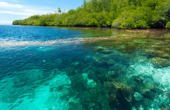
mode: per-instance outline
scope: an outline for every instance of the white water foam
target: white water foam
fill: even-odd
[[[3,40],[3,43],[1,40],[0,45],[0,47],[17,46],[21,46],[32,45],[49,45],[58,44],[73,43],[79,43],[84,41],[86,39],[82,38],[69,38],[67,39],[60,39],[48,41],[9,41]]]
[[[110,38],[105,37],[101,37],[85,38],[80,38],[76,37],[78,38],[70,38],[64,39],[60,39],[45,41],[20,41],[14,40],[10,41],[3,39],[0,40],[0,47],[7,47],[16,46],[20,46],[35,45],[42,45],[40,46],[44,45],[47,45],[60,44],[77,43],[90,42],[93,42],[101,40],[109,40],[118,39],[115,37],[108,37]]]

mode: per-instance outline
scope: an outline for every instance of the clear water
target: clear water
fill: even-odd
[[[46,27],[16,26],[0,26],[0,110],[166,110],[170,109],[170,34],[169,30],[122,30],[102,28],[68,28]]]

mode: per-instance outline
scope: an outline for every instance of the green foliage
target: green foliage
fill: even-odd
[[[169,0],[165,2],[163,2],[159,5],[155,7],[157,8],[155,9],[158,13],[159,15],[165,18],[170,21],[170,1]]]
[[[86,7],[86,5],[87,1],[85,0],[83,0],[84,5],[83,3],[84,7]]]
[[[59,6],[58,9],[58,11],[61,15],[61,10]]]
[[[163,1],[159,0],[147,0],[147,2],[144,2],[143,5],[147,7],[149,7],[153,10],[155,10],[156,6],[160,5]]]
[[[23,20],[17,20],[13,21],[13,25],[31,25],[38,26],[36,25],[43,26],[112,26],[112,27],[129,29],[136,28],[150,28],[154,23],[160,19],[164,18],[168,21],[170,21],[170,0],[89,0],[91,1],[84,0],[82,6],[78,7],[76,10],[72,9],[70,10],[66,13],[61,13],[61,10],[59,6],[58,11],[59,12],[54,14],[40,15],[35,15]]]
[[[76,13],[76,10],[72,9],[67,12],[69,13],[67,14],[72,15]]]
[[[15,22],[14,20],[12,24],[15,25],[20,25],[20,22],[23,20],[15,20]]]
[[[166,25],[166,27],[170,29],[170,23],[169,21]]]
[[[139,7],[135,10],[124,11],[118,18],[114,20],[112,25],[113,27],[124,28],[128,29],[137,28],[149,28],[150,24],[151,26],[152,20],[152,13],[153,13],[151,9],[146,7]]]

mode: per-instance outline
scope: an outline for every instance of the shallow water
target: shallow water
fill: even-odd
[[[170,109],[170,34],[169,30],[122,30],[106,28],[73,28],[43,27],[21,26],[0,26],[0,110],[166,110]]]

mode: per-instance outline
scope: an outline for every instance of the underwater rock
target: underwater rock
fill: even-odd
[[[115,64],[116,62],[116,61],[112,59],[108,59],[110,60],[106,63],[111,64]]]
[[[154,100],[153,95],[150,91],[148,92],[142,93],[142,96],[145,98],[152,100]]]
[[[139,110],[144,110],[143,106],[141,105],[140,104]]]
[[[168,92],[167,95],[168,99],[170,99],[170,92]]]
[[[126,83],[119,82],[113,81],[111,82],[104,82],[104,87],[105,87],[109,90],[109,94],[107,94],[108,97],[110,102],[109,103],[110,107],[113,109],[115,108],[117,110],[131,110],[132,107],[131,107],[133,100],[133,92],[132,88],[127,86]]]
[[[100,58],[98,57],[93,57],[93,58],[96,62],[100,62]]]
[[[83,79],[85,78],[81,75],[75,75],[75,76],[70,78],[71,82],[71,86],[73,90],[79,92],[86,91],[86,80]],[[81,89],[80,90],[80,88],[81,88]]]
[[[92,87],[94,87],[98,84],[92,79],[88,79],[88,74],[87,73],[83,73],[82,75],[84,80],[88,81],[86,82],[87,86],[91,88]]]
[[[100,46],[98,46],[94,49],[97,50],[103,50],[107,48]]]
[[[92,79],[88,79],[87,82],[88,87],[94,87],[98,84]]]
[[[108,71],[108,76],[114,76],[115,75],[115,71]]]
[[[147,55],[147,56],[151,57],[155,56],[155,52],[154,54],[155,50],[153,48],[149,48],[144,50]]]
[[[83,73],[82,75],[84,80],[87,80],[88,78],[88,73]]]
[[[112,53],[111,50],[105,49],[106,50],[102,50],[101,52],[106,54],[111,53]]]
[[[116,42],[115,40],[113,44],[116,45],[122,45],[124,43],[118,40],[116,40]]]
[[[76,66],[80,63],[77,61],[78,62],[73,62],[72,64]]]
[[[134,107],[132,107],[132,110],[138,110]]]
[[[86,56],[85,56],[84,60],[88,60],[92,58],[92,56],[88,55]]]
[[[156,57],[154,58],[152,58],[151,61],[155,66],[161,67],[165,67],[170,66],[170,61],[167,59]]]
[[[110,110],[109,107],[109,101],[107,95],[107,90],[103,88],[104,87],[98,85],[98,86],[94,88],[90,88],[80,94],[82,95],[78,96],[80,97],[80,103],[83,107],[83,109],[68,109],[71,110],[101,110],[101,107],[104,110]]]
[[[166,42],[170,42],[170,40],[165,40]]]
[[[110,69],[115,71],[115,74],[119,75],[124,74],[126,73],[126,69],[127,69],[125,65],[119,63],[115,63],[114,66],[111,66]]]
[[[129,103],[133,102],[132,101],[132,100],[134,92],[132,88],[128,86],[127,86],[125,82],[124,83],[122,82],[117,82],[114,81],[110,82],[104,82],[104,86],[105,88],[109,88],[114,91],[111,92],[115,91],[114,92],[118,98],[117,100],[121,100],[121,98],[127,99],[125,100]]]
[[[110,56],[106,54],[107,55],[103,55],[99,58],[109,60],[109,58]]]
[[[160,102],[158,104],[162,106],[163,107],[169,107],[170,102],[168,98],[165,94],[160,94],[157,98],[157,102]],[[156,103],[156,102],[155,101],[155,103]]]
[[[155,89],[155,84],[152,82],[147,82],[149,83],[145,83],[146,88],[152,90],[150,89]]]
[[[146,88],[141,90],[142,94],[147,92],[151,92],[149,91],[151,90]]]
[[[166,48],[163,48],[161,49],[169,54],[170,54],[170,47],[164,47]],[[170,39],[169,42],[170,44]]]
[[[156,50],[155,55],[159,57],[169,58],[170,56],[169,54],[164,52],[165,51],[157,51]]]
[[[140,93],[136,92],[135,92],[134,96],[136,101],[140,101],[143,100],[143,97]]]

